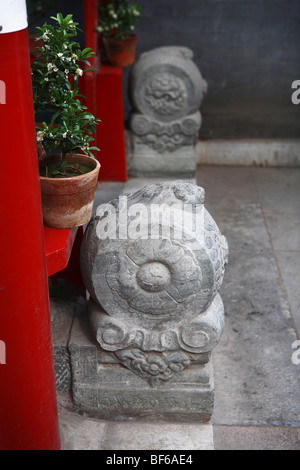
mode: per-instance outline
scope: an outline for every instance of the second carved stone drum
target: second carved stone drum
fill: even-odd
[[[130,128],[132,132],[132,157],[129,163],[129,172],[134,175],[171,175],[185,177],[193,176],[196,170],[196,161],[195,146],[201,124],[201,115],[199,109],[204,95],[207,89],[207,84],[193,60],[193,52],[185,47],[172,46],[157,48],[142,54],[132,69],[129,82],[129,94],[133,109],[130,118]]]
[[[81,251],[81,263],[83,279],[91,297],[89,303],[89,321],[92,334],[100,349],[113,358],[112,389],[106,390],[99,384],[98,397],[108,393],[123,397],[111,407],[111,415],[134,416],[138,415],[162,417],[172,415],[185,419],[208,420],[211,414],[213,401],[213,387],[208,363],[211,352],[220,339],[224,322],[224,307],[218,291],[222,282],[228,254],[227,243],[213,219],[204,207],[204,190],[194,184],[176,181],[150,185],[132,194],[121,196],[108,204],[99,206],[85,233]],[[127,378],[127,388],[120,389],[120,375]],[[153,398],[152,406],[146,399],[147,395]],[[135,395],[140,400],[133,400],[133,389]],[[117,367],[119,376],[114,379]],[[170,406],[165,405],[170,398]]]

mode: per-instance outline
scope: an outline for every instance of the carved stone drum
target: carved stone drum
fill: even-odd
[[[129,94],[133,109],[130,118],[130,128],[132,132],[132,157],[129,163],[129,172],[134,175],[160,175],[164,174],[190,177],[194,175],[196,168],[195,144],[201,124],[201,115],[199,109],[204,95],[207,89],[207,84],[203,79],[199,70],[193,61],[193,53],[189,48],[172,46],[158,48],[142,54],[132,69],[129,81]]]
[[[194,184],[177,181],[151,184],[133,194],[121,196],[108,204],[99,206],[96,215],[88,225],[81,248],[81,264],[83,279],[91,297],[89,303],[89,317],[90,329],[99,349],[112,358],[110,387],[101,387],[101,376],[98,377],[98,408],[105,403],[112,416],[137,417],[152,417],[207,421],[211,416],[213,404],[213,386],[210,368],[208,363],[211,351],[217,345],[223,329],[224,319],[224,307],[218,291],[222,283],[228,255],[227,241],[204,206],[204,190]],[[127,387],[121,387],[126,377]]]

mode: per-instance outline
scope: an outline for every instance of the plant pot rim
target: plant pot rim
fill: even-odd
[[[77,156],[84,159],[88,162],[92,161],[93,162],[95,163],[95,167],[88,172],[81,175],[77,175],[69,177],[65,177],[59,178],[40,176],[40,179],[46,182],[46,181],[50,181],[52,182],[56,181],[60,181],[61,183],[69,181],[70,183],[75,180],[77,181],[86,177],[86,175],[90,174],[99,170],[101,165],[99,161],[96,159],[84,154],[77,154],[73,153],[75,154],[68,154],[67,153],[66,158],[68,161],[72,161],[72,157]],[[45,162],[54,158],[60,157],[60,154],[50,154],[45,157],[39,161],[39,165]]]
[[[117,39],[113,37],[107,37],[103,36],[103,40],[107,41],[122,42],[129,40],[132,40],[137,38],[137,34],[133,33],[130,34],[125,37],[126,38],[121,39]]]

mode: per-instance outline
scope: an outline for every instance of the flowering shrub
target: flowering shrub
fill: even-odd
[[[43,40],[43,45],[38,47],[39,55],[38,59],[32,63],[32,79],[35,111],[40,110],[47,110],[52,112],[51,123],[42,122],[36,129],[38,146],[42,145],[47,150],[61,151],[62,157],[67,153],[74,153],[80,151],[92,157],[92,150],[100,150],[96,147],[89,145],[94,139],[92,135],[96,129],[96,124],[100,121],[87,111],[87,107],[83,105],[80,100],[83,96],[79,94],[78,78],[91,68],[84,68],[84,64],[91,65],[87,59],[95,55],[90,48],[80,49],[79,43],[73,41],[73,37],[77,36],[78,30],[78,24],[73,21],[72,15],[68,15],[64,18],[62,14],[58,12],[57,17],[50,17],[57,23],[53,26],[46,23],[41,27],[37,27],[37,40]]]
[[[108,37],[116,39],[124,39],[134,32],[135,24],[141,19],[141,7],[137,4],[130,5],[128,0],[105,0],[99,3],[99,24],[97,27],[97,31],[101,33],[104,37]]]

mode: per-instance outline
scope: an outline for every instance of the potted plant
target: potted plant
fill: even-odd
[[[90,145],[94,139],[93,134],[99,121],[87,109],[82,103],[83,96],[79,94],[78,78],[90,69],[85,66],[89,64],[88,59],[94,54],[89,47],[81,50],[78,43],[73,40],[78,31],[78,24],[73,21],[72,14],[65,17],[59,12],[56,17],[50,17],[55,21],[54,25],[45,24],[41,27],[37,27],[37,41],[43,40],[43,45],[38,47],[39,57],[31,64],[32,72],[33,93],[35,110],[51,113],[47,122],[44,121],[37,125],[37,141],[40,165],[40,176],[44,224],[58,228],[70,228],[87,223],[91,218],[94,194],[97,185],[100,166],[92,152],[100,149]]]
[[[134,62],[135,58],[137,35],[134,34],[135,24],[141,19],[141,7],[137,4],[130,4],[129,0],[100,0],[99,5],[99,23],[96,30],[101,34],[108,62],[114,66],[126,67]]]

